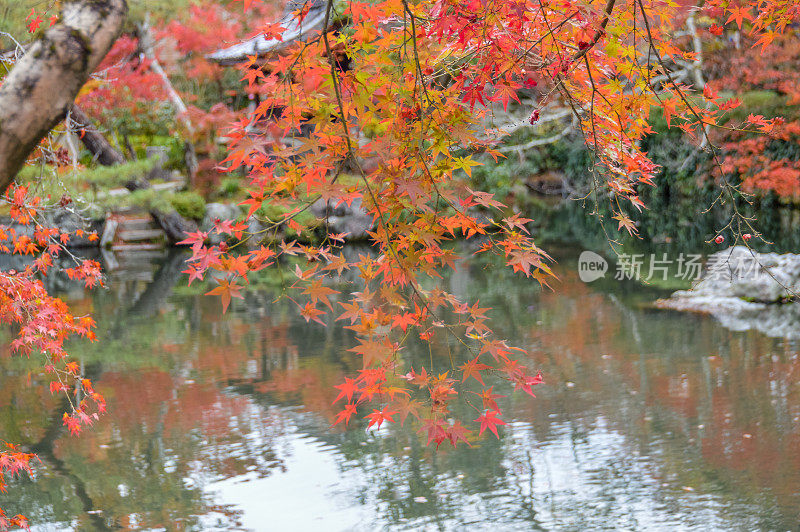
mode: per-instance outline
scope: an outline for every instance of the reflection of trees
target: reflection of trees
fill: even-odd
[[[177,283],[183,276],[182,272],[185,268],[185,260],[189,255],[186,250],[172,248],[159,267],[152,281],[148,283],[146,287],[136,299],[134,303],[126,310],[126,314],[140,318],[153,316],[162,309]]]
[[[575,279],[574,269],[561,268],[562,281],[555,292],[544,292],[533,300],[535,309],[513,308],[507,312],[529,317],[527,327],[503,332],[511,337],[526,338],[543,364],[545,375],[556,375],[539,399],[518,410],[523,418],[531,420],[539,441],[547,441],[555,423],[546,421],[548,412],[566,412],[586,435],[599,430],[601,420],[628,438],[631,451],[644,449],[647,454],[661,457],[651,465],[654,476],[669,479],[669,486],[689,486],[723,494],[725,501],[758,500],[768,527],[795,521],[800,517],[800,461],[793,450],[800,441],[800,391],[792,383],[797,382],[800,361],[793,343],[771,340],[757,334],[728,332],[707,319],[635,308],[635,300],[622,293],[616,298],[594,290]],[[479,276],[468,285],[485,297]],[[786,521],[774,521],[774,504]]]
[[[346,433],[329,426],[337,407],[331,404],[343,375],[353,373],[359,360],[344,351],[352,345],[352,334],[334,322],[326,329],[296,319],[296,310],[267,291],[251,291],[223,317],[217,300],[193,295],[167,296],[179,277],[180,257],[166,258],[148,281],[118,283],[82,302],[98,318],[100,343],[72,346],[108,399],[111,415],[80,439],[62,437],[53,416],[61,409],[40,386],[25,390],[17,377],[0,386],[0,405],[16,404],[25,411],[16,417],[36,420],[36,427],[22,430],[23,441],[52,440],[41,476],[33,483],[19,482],[15,494],[22,493],[28,508],[49,508],[41,520],[64,520],[79,514],[86,529],[99,524],[150,527],[191,523],[214,509],[203,488],[214,479],[271,475],[285,467],[294,438],[314,438],[333,451],[343,473],[358,471],[354,498],[375,507],[382,522],[403,526],[468,527],[478,519],[468,508],[478,508],[495,523],[520,523],[547,528],[555,516],[572,516],[564,527],[593,527],[610,505],[591,515],[581,494],[557,487],[562,462],[543,462],[550,449],[566,446],[581,475],[595,475],[604,482],[588,491],[601,500],[642,497],[642,484],[630,481],[632,476],[667,483],[661,498],[668,507],[682,505],[682,485],[715,494],[732,509],[744,498],[757,499],[766,529],[797,518],[800,462],[797,457],[800,392],[796,385],[800,363],[794,346],[750,334],[731,333],[695,316],[655,313],[637,308],[635,299],[621,291],[612,298],[577,281],[565,267],[555,293],[524,284],[491,261],[466,264],[450,282],[469,298],[489,307],[502,335],[532,349],[532,366],[543,369],[548,385],[537,390],[538,400],[529,401],[500,384],[494,390],[509,397],[517,424],[509,427],[503,440],[475,439],[475,446],[438,452],[423,446],[412,422],[382,430],[380,438],[363,433],[364,424],[354,419]],[[452,352],[457,365],[464,354],[444,335],[432,345],[435,371],[448,371]],[[430,363],[425,344],[410,339],[402,354],[405,364]],[[601,460],[597,453],[599,437],[612,437],[619,458]],[[463,402],[453,405],[460,417],[470,417],[471,407]],[[1,415],[0,428],[4,434],[15,424],[9,415]],[[236,523],[236,515],[223,508],[226,522]],[[103,515],[91,518],[87,508],[103,509]],[[13,370],[8,360],[1,375]]]

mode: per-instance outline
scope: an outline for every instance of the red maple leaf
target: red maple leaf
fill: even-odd
[[[483,385],[484,383],[480,371],[488,369],[491,369],[491,366],[479,362],[479,357],[477,357],[460,366],[462,373],[462,382],[467,380],[471,376]]]
[[[337,413],[336,420],[333,425],[335,425],[343,421],[347,426],[351,417],[356,412],[357,408],[356,404],[349,404],[345,405],[343,410]]]
[[[388,407],[382,410],[378,410],[374,409],[372,413],[368,414],[365,418],[370,420],[368,426],[368,428],[375,425],[378,429],[385,420],[391,423],[395,422],[391,415],[398,413],[396,412],[398,411],[388,410]]]
[[[340,390],[340,392],[331,404],[338,402],[337,401],[345,396],[348,402],[352,399],[354,393],[359,391],[358,385],[355,380],[347,377],[345,377],[345,383],[335,386],[335,388]]]
[[[456,447],[459,441],[464,441],[468,446],[470,445],[466,437],[470,432],[470,431],[459,422],[455,422],[453,425],[446,430],[447,437],[453,446]]]
[[[480,426],[479,435],[481,435],[487,428],[499,438],[499,435],[497,431],[497,425],[506,425],[506,422],[497,417],[498,411],[494,410],[490,410],[474,420],[480,422]]]

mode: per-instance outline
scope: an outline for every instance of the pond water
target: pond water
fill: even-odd
[[[575,252],[561,249],[554,292],[541,289],[491,262],[469,262],[446,280],[451,291],[490,307],[498,332],[532,352],[528,365],[542,371],[547,384],[536,387],[536,400],[498,384],[509,422],[498,439],[474,437],[469,446],[426,448],[413,422],[366,432],[364,423],[352,422],[348,430],[333,427],[335,385],[357,367],[352,334],[335,323],[326,328],[307,324],[287,302],[274,300],[278,289],[266,282],[222,315],[219,301],[187,289],[180,274],[182,255],[121,260],[106,289],[92,292],[61,286],[77,313],[90,312],[98,319],[98,343],[72,345],[72,352],[108,400],[110,414],[78,438],[67,436],[59,420],[65,406],[50,394],[34,363],[4,353],[0,360],[0,438],[23,444],[41,456],[34,479],[18,479],[0,499],[0,507],[30,516],[34,530],[597,530],[796,530],[800,519],[800,344],[722,328],[712,318],[654,310],[646,305],[665,293],[640,285],[620,283],[583,284],[576,275]],[[429,348],[411,343],[404,354],[408,363],[431,361],[442,372],[461,356],[456,346],[441,340]]]

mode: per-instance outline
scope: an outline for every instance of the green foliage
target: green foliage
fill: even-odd
[[[91,216],[100,216],[108,209],[120,202],[121,198],[112,196],[108,193],[111,189],[123,187],[129,180],[143,177],[155,166],[153,161],[145,159],[112,166],[99,166],[92,168],[87,168],[63,174],[59,174],[50,167],[45,170],[38,166],[25,166],[18,175],[17,181],[29,185],[39,196],[56,200],[67,194],[81,206],[90,209]]]
[[[740,106],[732,110],[728,116],[729,121],[737,125],[746,120],[747,116],[751,114],[772,118],[777,116],[781,116],[790,120],[794,119],[798,117],[798,110],[797,106],[787,106],[788,96],[769,90],[754,90],[735,95],[742,102]]]
[[[162,168],[168,170],[181,170],[185,168],[184,151],[184,142],[178,135],[132,135],[128,139],[138,158],[143,159],[147,158],[147,147],[163,147],[167,148],[167,159]]]
[[[484,161],[486,165],[474,168],[472,177],[474,183],[479,184],[481,190],[485,190],[494,194],[499,198],[504,199],[511,193],[514,183],[518,181],[516,178],[522,174],[523,169],[518,164],[505,159],[498,163]]]
[[[234,177],[228,177],[221,180],[220,184],[217,191],[220,196],[224,198],[232,198],[238,196],[242,190],[241,179]]]
[[[288,213],[288,209],[277,205],[273,203],[264,203],[256,212],[256,216],[260,219],[266,220],[272,222],[280,221],[286,217]],[[315,216],[311,213],[310,208],[296,215],[294,219],[296,221],[301,225],[316,225],[318,221]]]
[[[196,192],[190,191],[174,193],[169,197],[170,205],[182,216],[188,219],[201,220],[205,214],[206,208],[206,203],[202,196]]]
[[[175,122],[175,112],[172,106],[166,102],[148,102],[146,108],[137,107],[134,113],[127,107],[104,110],[99,118],[100,122],[110,129],[118,132],[124,136],[138,136],[142,137],[169,136]]]
[[[113,166],[97,166],[93,168],[89,168],[75,174],[75,178],[78,182],[82,181],[96,187],[106,187],[121,186],[131,179],[143,176],[153,169],[154,165],[154,161],[146,159],[142,159]]]

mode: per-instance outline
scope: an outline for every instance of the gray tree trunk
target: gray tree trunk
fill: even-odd
[[[91,120],[77,105],[73,105],[70,113],[72,121],[80,127],[81,131],[79,136],[84,145],[92,154],[99,164],[106,166],[111,166],[124,163],[125,159],[123,155],[111,145],[105,137],[100,133]]]
[[[44,32],[42,36],[31,45],[0,86],[0,191],[4,191],[10,184],[30,153],[44,136],[65,117],[80,89],[105,56],[120,33],[127,13],[127,0],[68,0],[63,4],[59,22]]]

